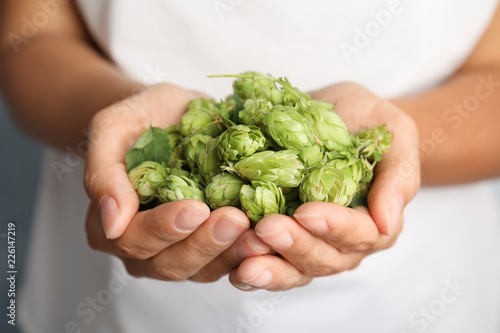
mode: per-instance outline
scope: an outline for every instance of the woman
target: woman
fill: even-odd
[[[422,190],[406,211],[406,227],[402,236],[402,211],[419,189],[421,165],[424,185],[451,185],[498,176],[500,155],[490,153],[499,147],[500,135],[494,128],[499,119],[500,48],[495,40],[500,29],[500,12],[495,12],[497,1],[431,2],[366,1],[349,4],[321,0],[311,4],[295,2],[155,1],[144,3],[131,1],[75,2],[51,1],[36,3],[12,0],[2,2],[2,84],[18,124],[27,132],[54,147],[47,152],[29,264],[32,273],[25,284],[20,315],[25,331],[154,332],[164,330],[175,332],[273,332],[277,331],[352,332],[495,332],[500,327],[496,315],[500,308],[500,267],[495,263],[500,253],[498,212],[491,200],[487,182]],[[255,231],[248,229],[248,219],[238,210],[223,208],[210,214],[207,207],[196,201],[183,201],[165,205],[147,212],[137,213],[138,202],[124,171],[123,155],[147,125],[165,126],[177,122],[189,100],[202,92],[220,99],[229,93],[227,80],[205,78],[205,74],[241,72],[250,69],[286,76],[301,89],[312,91],[312,97],[337,103],[337,109],[352,131],[384,122],[394,134],[393,146],[378,168],[366,208],[353,210],[322,203],[303,204],[293,219],[275,215],[261,221]],[[86,163],[85,184],[90,201],[86,198],[82,184],[84,158]],[[124,266],[131,275],[152,279],[133,279],[124,272]],[[82,229],[87,204],[86,236]],[[86,239],[92,248],[115,256],[90,251]],[[158,280],[193,280],[179,283]],[[260,289],[288,292],[274,294]],[[282,256],[267,254],[273,249]],[[222,276],[228,275],[233,288]]]

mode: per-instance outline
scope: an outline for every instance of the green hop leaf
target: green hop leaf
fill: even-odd
[[[140,164],[147,161],[152,161],[166,165],[169,165],[171,156],[171,148],[169,136],[163,129],[155,127],[149,127],[139,138],[125,156],[127,171],[129,171]]]
[[[248,182],[239,177],[238,175],[229,173],[219,173],[209,182],[205,189],[205,193],[208,203],[212,209],[228,206],[240,207],[240,200],[239,196],[241,187]]]
[[[139,197],[140,203],[144,205],[153,201],[156,197],[157,191],[160,185],[164,182],[168,175],[167,169],[161,164],[151,161],[146,161],[132,169],[128,174],[131,182]]]
[[[248,185],[242,185],[240,193],[240,198],[242,209],[247,215],[252,222],[253,227],[264,217],[271,214],[284,214],[285,210],[285,200],[281,191],[281,189],[271,182],[253,182],[252,186]]]
[[[203,192],[198,184],[192,180],[184,176],[169,175],[159,189],[157,196],[161,203],[166,203],[186,199],[195,199],[200,201],[205,202],[205,196]]]
[[[218,145],[220,158],[226,161],[237,161],[244,157],[248,157],[258,151],[264,150],[266,147],[266,139],[258,127],[254,126],[236,125],[227,129],[219,138]]]

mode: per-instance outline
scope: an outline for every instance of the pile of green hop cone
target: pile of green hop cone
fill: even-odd
[[[161,204],[189,198],[203,201],[213,209],[228,206],[240,207],[248,216],[254,225],[265,216],[276,213],[292,216],[297,208],[303,203],[313,201],[331,202],[351,207],[365,202],[375,165],[389,148],[393,136],[383,125],[361,130],[355,134],[351,134],[343,121],[335,111],[334,105],[321,101],[311,99],[309,95],[292,86],[287,78],[275,78],[255,72],[249,72],[239,75],[222,75],[217,77],[235,77],[232,94],[222,101],[201,98],[190,101],[180,123],[164,129],[151,127],[138,139],[125,157],[130,180],[139,197],[142,209],[149,209]]]

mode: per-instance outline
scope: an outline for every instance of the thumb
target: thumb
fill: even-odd
[[[87,159],[84,184],[89,198],[99,207],[102,225],[107,239],[115,239],[121,236],[139,209],[139,200],[135,191],[129,179],[124,161],[124,157],[127,149],[124,144],[125,140],[120,140],[120,130],[114,131],[112,130],[107,133],[102,133],[100,142],[91,142]],[[99,130],[91,127],[90,134]]]
[[[379,232],[385,235],[390,235],[392,230],[397,230],[397,223],[400,223],[404,208],[416,194],[420,186],[420,165],[418,139],[418,131],[414,122],[410,118],[402,117],[399,122],[394,122],[392,127],[388,124],[388,128],[393,134],[393,141],[389,150],[377,165],[374,180],[368,196],[368,206],[373,219],[377,225]]]

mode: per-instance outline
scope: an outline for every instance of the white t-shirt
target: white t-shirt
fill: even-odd
[[[459,186],[423,189],[407,209],[405,228],[396,245],[389,250],[369,256],[356,270],[329,277],[315,279],[310,285],[281,293],[262,291],[247,293],[236,290],[225,278],[211,284],[188,282],[172,283],[128,277],[119,259],[88,249],[84,232],[84,221],[88,202],[82,185],[84,161],[74,151],[64,154],[46,151],[28,263],[28,273],[20,303],[19,318],[26,332],[130,332],[355,332],[406,333],[421,332],[487,333],[500,331],[500,213],[492,199],[491,188],[487,182]],[[230,92],[230,80],[205,78],[206,74],[233,73],[254,70],[287,77],[301,89],[310,90],[344,80],[359,82],[385,98],[416,93],[439,84],[455,71],[467,57],[488,25],[497,4],[497,0],[413,0],[307,1],[220,0],[144,1],[128,0],[80,1],[79,5],[92,35],[103,50],[128,74],[147,83],[171,82],[221,98]],[[60,176],[53,171],[59,162],[72,170]]]

